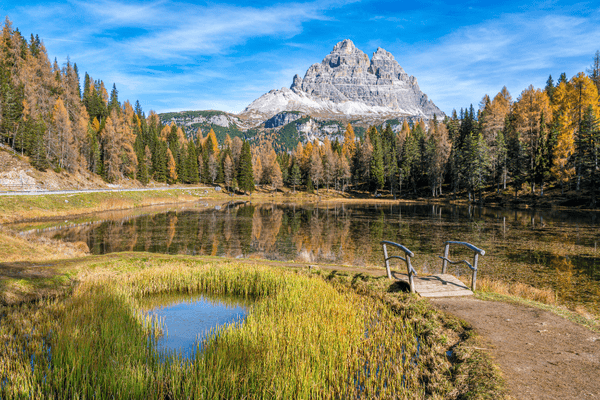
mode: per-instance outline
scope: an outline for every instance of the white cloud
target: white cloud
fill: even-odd
[[[411,50],[404,52],[404,60],[399,60],[407,72],[418,77],[421,89],[445,112],[479,102],[484,94],[495,95],[505,84],[516,98],[530,83],[538,87],[543,86],[549,74],[553,74],[556,80],[561,72],[567,72],[568,78],[590,65],[593,54],[600,46],[597,40],[600,35],[598,11],[587,17],[577,17],[556,14],[533,16],[529,14],[505,14],[498,18],[482,22],[476,25],[463,27],[431,44],[420,47],[411,46]]]

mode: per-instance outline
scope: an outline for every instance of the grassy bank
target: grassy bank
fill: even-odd
[[[49,276],[42,278],[57,290],[53,296],[1,307],[0,333],[0,388],[3,398],[104,398],[112,396],[134,398],[423,398],[496,398],[504,394],[498,373],[484,355],[471,353],[475,336],[464,323],[431,309],[428,302],[394,291],[387,280],[356,275],[276,268],[231,261],[133,254],[122,254],[73,260],[45,268]],[[189,362],[172,355],[165,363],[149,343],[160,333],[140,310],[143,298],[166,293],[230,294],[255,300],[245,323],[217,330],[207,341],[204,353]]]
[[[188,189],[154,190],[143,191],[101,192],[90,192],[74,194],[50,194],[30,196],[0,196],[0,223],[9,223],[24,220],[53,218],[113,210],[120,210],[164,204],[193,202],[204,199],[230,201],[231,197],[225,194],[209,189],[202,189],[190,188]]]

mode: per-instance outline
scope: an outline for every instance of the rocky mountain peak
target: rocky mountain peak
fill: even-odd
[[[405,117],[432,118],[435,113],[441,118],[445,114],[431,102],[418,86],[416,78],[407,74],[396,60],[392,54],[380,47],[374,52],[371,59],[350,40],[346,39],[336,44],[331,52],[321,62],[311,65],[303,78],[295,74],[290,90],[286,88],[276,91],[271,91],[255,101],[246,108],[243,113],[250,114],[266,114],[270,117],[282,111],[301,111],[308,114],[343,116],[384,114]]]
[[[344,52],[349,53],[353,52],[356,48],[353,42],[349,39],[345,39],[345,40],[339,42],[335,45],[333,51],[331,52]]]
[[[303,82],[302,78],[297,74],[296,74],[293,79],[293,82],[291,86],[290,87],[291,90],[297,93],[297,92],[301,91],[302,82]]]

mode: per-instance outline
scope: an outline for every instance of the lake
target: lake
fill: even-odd
[[[207,255],[237,258],[250,258],[354,266],[383,266],[380,240],[389,240],[403,244],[415,253],[413,264],[418,271],[430,273],[440,272],[444,242],[448,240],[467,241],[485,250],[486,254],[480,260],[478,276],[525,283],[541,288],[552,288],[561,303],[572,306],[582,304],[592,310],[600,309],[600,213],[545,210],[509,210],[471,206],[416,204],[398,204],[390,205],[327,203],[293,204],[252,204],[248,202],[214,206],[200,205],[156,210],[109,213],[89,219],[56,224],[44,223],[44,229],[34,229],[28,224],[28,232],[71,242],[84,241],[93,254],[127,251],[143,251],[172,254]],[[464,268],[449,270],[456,274],[469,274]],[[456,253],[459,260],[469,255]]]

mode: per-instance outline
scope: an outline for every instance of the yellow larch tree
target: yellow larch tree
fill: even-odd
[[[205,144],[205,150],[206,150],[211,151],[211,150],[208,150],[209,146],[212,150],[212,155],[213,154],[214,154],[216,158],[219,152],[218,143],[214,130],[211,128],[207,136]]]
[[[56,161],[56,165],[60,168],[64,168],[73,171],[76,166],[77,154],[73,134],[73,128],[67,110],[64,105],[62,99],[58,98],[55,103],[52,115],[52,123],[48,133],[48,149],[50,154]]]
[[[176,182],[178,177],[177,175],[176,164],[172,153],[170,149],[167,149],[167,173],[169,184],[171,184]]]
[[[344,136],[344,141],[342,147],[342,153],[346,158],[351,159],[354,155],[356,151],[356,138],[354,130],[351,124],[348,122]]]
[[[536,89],[531,85],[521,93],[518,100],[513,106],[513,110],[516,120],[516,129],[521,135],[523,141],[527,143],[529,171],[529,175],[531,179],[532,191],[535,191],[534,168],[535,158],[538,153],[541,131],[540,122],[543,116],[546,124],[550,124],[552,120],[552,109],[550,105],[550,100],[545,90]]]
[[[551,174],[561,183],[561,187],[564,192],[564,184],[568,182],[575,173],[575,169],[570,161],[570,159],[574,153],[575,149],[574,136],[571,129],[572,121],[570,114],[560,112],[557,118],[557,123],[558,133],[556,143],[553,152],[553,164],[551,168]]]

